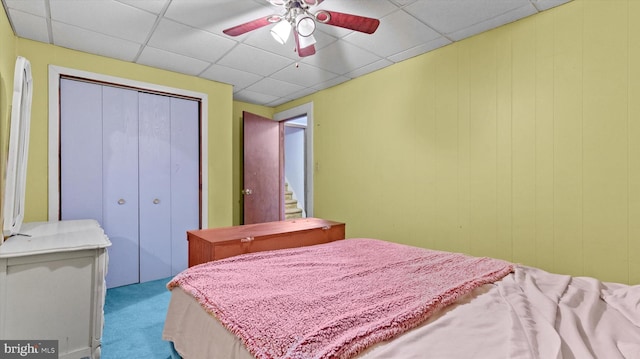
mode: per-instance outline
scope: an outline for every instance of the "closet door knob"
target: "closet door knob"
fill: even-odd
[[[120,199],[116,202],[120,205],[122,205],[126,203],[126,202],[125,200],[121,198],[122,199]]]
[[[153,200],[154,205],[155,204],[159,204],[160,202],[161,201],[157,198]]]

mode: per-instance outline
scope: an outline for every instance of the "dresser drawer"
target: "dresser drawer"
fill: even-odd
[[[189,267],[212,260],[217,260],[241,254],[322,244],[345,238],[345,224],[336,222],[313,218],[301,219],[260,224],[193,231],[188,231],[189,247]]]

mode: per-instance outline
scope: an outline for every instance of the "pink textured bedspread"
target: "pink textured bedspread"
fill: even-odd
[[[392,338],[425,321],[431,314],[479,286],[498,280],[513,271],[513,264],[501,260],[466,256],[461,254],[429,250],[371,239],[359,238],[338,241],[322,245],[244,255],[192,267],[179,274],[166,286],[170,289],[179,286],[196,298],[207,311],[219,319],[221,323],[242,340],[251,354],[258,358],[351,358],[372,344]]]

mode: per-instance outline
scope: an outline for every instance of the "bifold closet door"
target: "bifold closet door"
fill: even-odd
[[[60,163],[61,181],[60,185],[61,197],[61,220],[90,218],[102,223],[103,216],[102,205],[102,110],[102,88],[94,84],[66,79],[62,79],[60,83],[61,98],[60,113],[62,120],[60,126],[60,150],[62,155]]]
[[[80,219],[91,218],[99,221],[113,244],[108,250],[109,256],[107,288],[164,278],[174,275],[187,268],[188,254],[187,230],[198,229],[200,213],[199,101],[147,93],[134,90],[67,79],[62,79],[61,87],[61,219]]]
[[[138,92],[130,90],[67,79],[61,79],[61,114],[60,133],[61,155],[61,220],[86,219],[97,219],[113,244],[108,249],[109,261],[106,279],[107,287],[115,287],[139,282],[138,193]]]
[[[171,275],[171,241],[170,160],[171,132],[170,97],[140,93],[139,98],[139,192],[140,204],[139,208],[140,228],[140,280],[143,282],[167,277]]]
[[[171,209],[172,226],[171,230],[172,242],[172,276],[177,274],[188,267],[188,243],[186,239],[186,231],[200,228],[200,130],[200,107],[197,101],[171,97],[171,104]]]
[[[199,153],[198,149],[199,107],[196,101],[156,95],[139,93],[139,126],[140,130],[139,145],[140,251],[140,282],[164,278],[178,273],[187,268],[188,246],[185,231],[199,227]]]
[[[138,206],[138,144],[139,140],[138,117],[138,91],[108,86],[101,86],[103,90],[102,115],[102,170],[103,194],[102,198],[103,218],[102,225],[113,245],[108,249],[109,262],[106,280],[108,288],[140,282],[139,269],[139,246],[138,231],[139,225]]]

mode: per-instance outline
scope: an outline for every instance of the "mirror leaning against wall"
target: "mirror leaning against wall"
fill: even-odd
[[[9,143],[3,211],[4,215],[3,235],[0,239],[0,245],[5,238],[19,233],[24,217],[24,208],[26,189],[26,177],[28,153],[32,95],[32,78],[30,62],[23,57],[18,57],[15,64],[13,93],[9,139]]]

